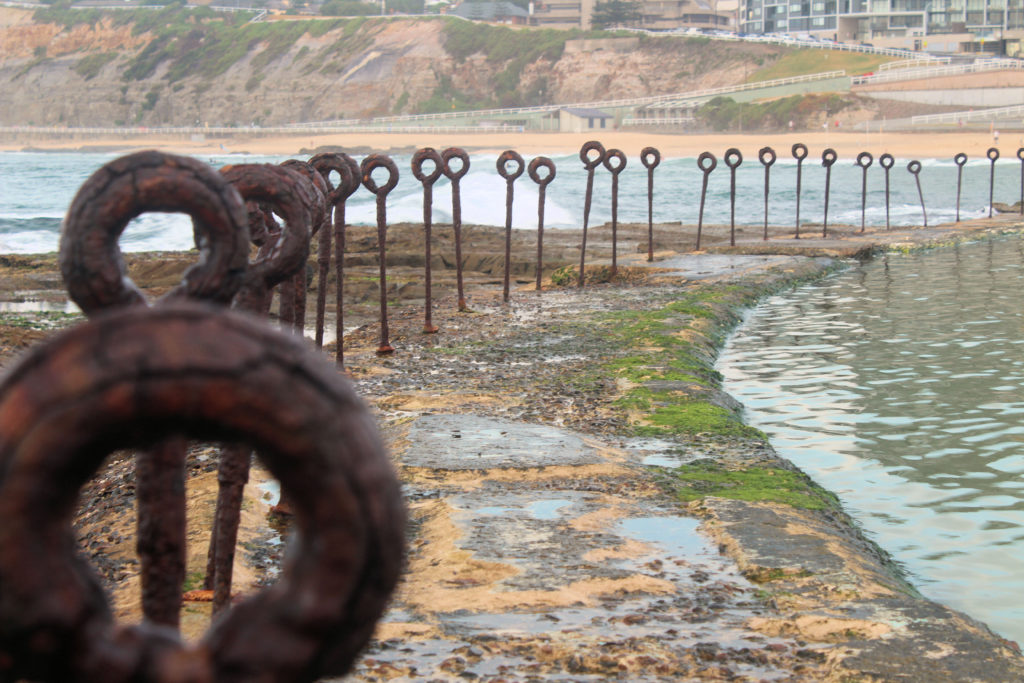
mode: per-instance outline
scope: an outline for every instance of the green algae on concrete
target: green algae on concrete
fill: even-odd
[[[839,507],[839,503],[834,495],[817,485],[805,475],[796,471],[779,468],[752,468],[736,470],[724,469],[719,465],[708,463],[691,463],[671,470],[670,475],[677,488],[677,497],[684,502],[699,500],[707,496],[712,496],[754,502],[775,502],[797,508],[817,510]]]

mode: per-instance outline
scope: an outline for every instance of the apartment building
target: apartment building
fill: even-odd
[[[733,13],[725,10],[726,0],[722,0],[720,9],[718,0],[636,0],[642,18],[633,27],[655,30],[669,30],[688,27],[709,28],[724,28],[731,25]],[[592,17],[597,0],[535,0],[531,4],[530,23],[535,26],[553,28],[577,28],[588,30],[592,28]]]

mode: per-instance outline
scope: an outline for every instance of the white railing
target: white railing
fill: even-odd
[[[892,71],[879,74],[852,77],[852,85],[857,85],[892,82],[922,78],[932,78],[1001,70],[1019,70],[1024,68],[1024,61],[1013,59],[995,59],[993,60],[980,60],[970,64],[951,65],[921,69],[911,69]]]
[[[845,76],[845,72],[841,70],[833,71],[747,83],[736,86],[727,86],[718,88],[702,90],[675,96],[673,100],[656,103],[645,107],[652,110],[672,108],[676,108],[685,104],[693,104],[699,100],[706,100],[725,95],[753,90],[763,89],[813,81],[841,78]]]
[[[291,127],[233,127],[221,126],[199,127],[92,127],[38,126],[0,126],[0,135],[95,136],[129,137],[144,136],[173,136],[294,135],[298,130]],[[301,129],[303,134],[310,133],[332,134],[337,133],[491,133],[495,132],[512,133],[525,132],[524,127],[518,125],[496,124],[491,125],[409,126],[379,126],[359,125],[342,127],[338,126]]]
[[[917,58],[884,63],[875,68],[877,72],[884,72],[894,70],[904,69],[919,66],[934,66],[947,65],[951,63],[952,57],[941,57],[933,56],[931,57],[921,57]]]
[[[1017,118],[1024,116],[1024,105],[1014,105],[1010,106],[939,114],[911,116],[912,125],[968,122],[973,121],[986,121],[1010,117]]]
[[[696,119],[691,116],[687,117],[670,117],[648,118],[642,118],[628,117],[621,120],[621,126],[648,126],[671,125],[683,125],[693,123]]]
[[[709,98],[721,94],[772,87],[789,84],[842,77],[844,71],[831,71],[814,74],[783,78],[688,93],[680,93],[615,100],[596,101],[579,103],[543,105],[528,107],[477,110],[383,117],[362,120],[352,119],[291,124],[293,128],[306,129],[312,127],[329,127],[359,125],[369,125],[450,119],[455,118],[482,118],[490,116],[512,116],[554,112],[563,109],[600,109],[655,105],[662,102],[674,102],[697,98]]]

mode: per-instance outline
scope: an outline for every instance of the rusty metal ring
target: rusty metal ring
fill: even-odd
[[[552,160],[543,156],[532,159],[528,167],[528,173],[530,178],[541,187],[545,187],[554,180],[556,172],[556,166]],[[540,177],[539,170],[542,168],[547,169],[549,173],[546,177]]]
[[[513,181],[522,175],[526,167],[525,162],[522,156],[513,150],[507,150],[499,155],[496,164],[498,174],[507,181]],[[506,165],[510,162],[515,164],[514,170],[510,171]]]
[[[922,164],[917,160],[911,160],[907,166],[907,170],[912,174],[917,175],[921,172]]]
[[[962,153],[957,153],[954,157],[954,162],[957,166],[962,167],[967,163],[968,157],[966,154],[961,152]],[[1020,152],[1024,150],[1022,147],[1018,152],[1018,156],[1020,156]]]
[[[885,169],[889,169],[894,166],[895,160],[893,156],[889,153],[883,153],[879,158],[879,164]]]
[[[460,179],[469,171],[470,165],[470,159],[468,154],[464,149],[456,147],[447,148],[441,152],[441,156],[443,164],[443,172],[450,180],[455,181]],[[458,171],[453,171],[451,167],[451,161],[457,158],[463,163]]]
[[[801,143],[795,143],[791,149],[791,153],[793,157],[800,161],[804,160],[808,155],[808,149],[805,144]]]
[[[585,169],[589,171],[594,169],[603,163],[606,152],[602,144],[597,141],[588,141],[582,145],[579,153],[579,157],[583,164]],[[591,158],[591,152],[597,152],[598,156],[595,158]]]
[[[309,251],[312,198],[308,196],[312,184],[298,172],[276,164],[242,164],[221,167],[220,172],[246,200],[269,204],[284,219],[285,225],[279,240],[275,246],[249,265],[245,278],[246,290],[271,288],[299,270],[306,261]]]
[[[741,165],[743,158],[742,154],[738,148],[729,148],[725,153],[723,158],[726,165],[733,169]]]
[[[858,154],[856,158],[856,164],[862,168],[866,169],[872,165],[873,161],[873,155],[866,151],[865,151]]]
[[[371,192],[379,197],[388,195],[397,185],[399,178],[399,171],[397,166],[391,158],[381,154],[371,154],[363,159],[360,165],[362,184]],[[372,177],[372,172],[379,168],[385,168],[389,174],[387,182],[379,187]]]
[[[710,174],[717,166],[717,159],[713,153],[705,151],[698,156],[697,163],[699,169],[706,175]]]
[[[760,149],[758,153],[758,157],[761,164],[767,167],[769,167],[775,163],[777,157],[775,152],[771,147],[767,146]]]
[[[605,168],[613,174],[617,176],[623,171],[627,164],[627,159],[624,153],[618,149],[608,149],[602,162]],[[613,164],[613,159],[619,162],[617,166]]]
[[[331,187],[329,176],[331,170],[339,174],[340,181],[337,187],[332,189],[327,199],[332,205],[336,205],[348,199],[361,185],[359,164],[346,153],[320,153],[310,159],[309,163],[321,173]]]
[[[987,150],[986,156],[993,162],[996,161],[1000,156],[999,148],[992,147]]]
[[[1018,159],[1024,161],[1024,147],[1021,147],[1017,149],[1016,155]]]
[[[320,172],[308,162],[295,159],[291,159],[281,162],[281,166],[297,172],[312,184],[313,188],[307,188],[313,203],[309,208],[312,214],[320,218],[312,223],[310,234],[314,235],[330,221],[328,198],[331,193],[331,188]]]
[[[154,151],[145,151],[121,157],[106,164],[90,176],[76,194],[63,221],[59,255],[60,268],[71,299],[87,314],[106,308],[146,302],[145,297],[128,277],[117,240],[132,219],[148,211],[181,212],[191,216],[199,253],[197,264],[186,271],[182,283],[164,298],[186,297],[228,304],[242,285],[248,258],[250,236],[245,206],[237,192],[210,166],[191,158]]]
[[[368,639],[398,579],[402,562],[405,516],[399,485],[369,412],[349,383],[303,342],[241,314],[190,302],[174,302],[164,307],[123,309],[73,328],[36,347],[11,370],[0,385],[0,509],[5,521],[0,536],[0,604],[4,627],[0,635],[0,678],[50,681],[221,680],[307,681],[344,674]],[[71,520],[79,490],[114,448],[146,446],[178,433],[201,439],[242,440],[252,445],[294,505],[297,530],[278,583],[232,607],[194,647],[182,643],[173,631],[150,624],[117,625],[95,573],[76,552]]]
[[[433,148],[429,147],[425,147],[417,151],[413,156],[411,162],[411,167],[414,177],[424,185],[431,185],[443,174],[443,161],[440,154]],[[433,162],[434,166],[433,170],[427,174],[423,174],[423,163],[427,161]]]
[[[831,148],[826,148],[822,154],[822,167],[831,167],[837,160],[838,156],[835,150]]]
[[[653,147],[644,147],[640,154],[640,159],[645,168],[652,169],[656,168],[660,164],[661,158],[660,151]]]

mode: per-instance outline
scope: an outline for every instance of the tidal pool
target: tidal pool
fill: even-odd
[[[717,366],[725,378],[725,389],[745,405],[747,422],[767,432],[775,449],[841,498],[844,506],[906,570],[924,595],[981,619],[1004,637],[1024,643],[1024,334],[1024,237],[1016,236],[905,255],[889,254],[794,291],[766,299],[750,313],[724,349]]]

